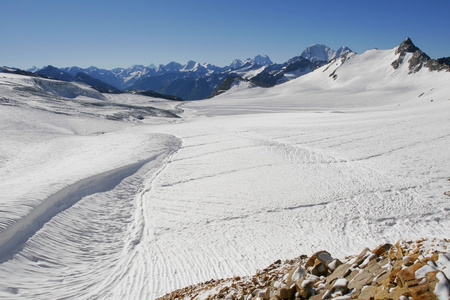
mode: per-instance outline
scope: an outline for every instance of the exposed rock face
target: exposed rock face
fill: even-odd
[[[403,64],[407,53],[412,53],[412,56],[409,60],[409,73],[413,73],[417,72],[423,68],[424,66],[428,68],[432,71],[442,71],[440,70],[450,71],[450,59],[449,57],[437,59],[432,59],[426,54],[413,44],[410,38],[406,38],[399,46],[396,51],[397,54],[400,54],[399,58],[392,63],[392,66],[396,69]]]
[[[310,257],[304,256],[283,262],[279,260],[251,277],[236,277],[228,279],[214,280],[175,291],[159,299],[289,299],[309,299],[313,300],[334,299],[450,299],[450,283],[449,279],[450,271],[450,240],[418,240],[414,242],[398,242],[394,245],[388,244],[383,244],[373,250],[366,248],[359,255],[345,258],[340,265],[336,266],[337,260],[332,258],[329,252],[319,251]]]
[[[248,83],[248,88],[259,86],[263,87],[267,87],[267,86],[255,81],[243,78],[240,76],[228,76],[216,89],[211,95],[206,98],[207,99],[212,98],[221,94],[227,91],[233,87],[234,85],[238,85],[239,83],[244,82]]]

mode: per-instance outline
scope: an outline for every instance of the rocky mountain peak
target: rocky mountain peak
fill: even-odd
[[[75,80],[74,76],[69,73],[62,71],[55,67],[51,65],[49,65],[36,72],[38,74],[46,76],[50,78],[52,78],[70,82],[71,81],[75,81]]]
[[[416,51],[420,51],[420,49],[416,47],[412,41],[408,36],[399,46],[396,51],[396,53],[402,53],[404,52],[413,53]]]
[[[414,73],[420,71],[424,66],[433,71],[442,71],[440,70],[450,71],[449,58],[432,59],[425,53],[415,46],[411,39],[408,37],[399,45],[395,53],[400,55],[392,64],[394,69],[398,69],[404,62],[405,58],[408,53],[412,53],[412,57],[408,60],[409,64],[409,74]]]

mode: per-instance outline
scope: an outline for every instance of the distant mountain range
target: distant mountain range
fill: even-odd
[[[116,68],[111,70],[101,69],[95,67],[83,68],[75,67],[57,68],[50,66],[41,69],[33,68],[26,71],[18,70],[14,72],[24,72],[71,82],[82,82],[92,86],[101,92],[118,93],[123,91],[144,93],[175,100],[198,100],[213,97],[241,83],[248,87],[256,86],[271,87],[291,80],[314,70],[337,58],[354,53],[347,46],[334,50],[322,44],[316,44],[307,47],[300,55],[292,58],[282,64],[273,63],[268,56],[257,55],[252,59],[247,59],[243,61],[236,59],[228,66],[220,67],[210,64],[201,64],[192,60],[182,64],[175,62],[171,62],[166,65],[152,66],[137,65],[127,68]],[[412,53],[411,72],[415,72],[424,66],[432,70],[449,69],[450,57],[436,59],[432,59],[413,44],[408,37],[399,47],[402,54],[392,65],[395,69],[401,64],[407,52]]]
[[[50,66],[41,69],[33,68],[27,71],[66,81],[79,81],[93,86],[102,91],[116,92],[120,90],[150,90],[162,94],[173,95],[186,100],[201,100],[216,94],[219,87],[228,77],[245,79],[255,85],[269,87],[285,82],[312,71],[333,59],[351,51],[348,47],[341,47],[336,51],[322,44],[316,44],[308,47],[299,55],[282,64],[274,64],[267,55],[259,55],[242,61],[236,58],[229,66],[221,67],[210,64],[203,64],[193,61],[189,61],[185,64],[171,62],[166,65],[150,66],[137,65],[127,68],[116,68],[111,70],[101,69],[95,67],[83,68],[75,67],[57,68]]]

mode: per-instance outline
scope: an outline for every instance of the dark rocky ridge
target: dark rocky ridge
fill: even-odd
[[[243,78],[240,76],[228,76],[216,89],[212,94],[207,97],[207,99],[212,98],[221,94],[225,92],[230,89],[233,85],[233,84],[237,84],[240,82],[250,82],[252,86],[256,87],[257,86],[267,87],[267,85],[262,85],[259,83],[252,80],[247,79]]]
[[[49,65],[45,68],[40,70],[37,72],[31,74],[38,74],[47,78],[65,81],[70,82],[79,82],[84,83],[90,86],[96,90],[102,93],[112,93],[116,94],[127,93],[138,94],[152,97],[157,98],[161,98],[169,100],[181,101],[182,99],[179,97],[155,92],[151,90],[137,89],[131,89],[126,91],[122,91],[96,78],[95,78],[84,72],[79,72],[74,75],[63,71],[55,67]]]
[[[44,75],[27,71],[15,68],[1,67],[0,68],[0,72],[7,73],[22,75],[27,76],[41,78],[45,78],[50,79],[50,78]]]
[[[408,37],[402,42],[396,51],[397,54],[400,54],[399,58],[392,63],[392,66],[396,69],[403,64],[405,59],[406,53],[412,53],[412,56],[409,61],[409,74],[414,73],[420,71],[424,66],[433,71],[442,71],[440,70],[450,71],[450,57],[446,57],[437,59],[432,59],[425,53],[413,44],[412,40]]]

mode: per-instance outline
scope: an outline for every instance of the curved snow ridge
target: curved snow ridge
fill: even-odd
[[[57,214],[67,209],[86,196],[111,190],[116,186],[124,179],[135,173],[143,166],[147,163],[158,158],[160,155],[166,155],[166,153],[161,153],[144,160],[95,175],[81,180],[75,183],[70,185],[49,197],[33,209],[29,214],[18,221],[4,231],[0,233],[0,263],[10,259],[17,249],[40,229]]]

